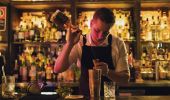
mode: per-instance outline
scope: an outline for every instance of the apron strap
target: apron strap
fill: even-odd
[[[85,45],[87,40],[86,39],[86,35],[84,35],[83,38],[83,45]]]
[[[108,39],[109,46],[111,47],[112,43],[112,36],[113,35],[109,34]]]

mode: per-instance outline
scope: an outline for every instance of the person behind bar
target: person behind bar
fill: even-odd
[[[92,60],[97,59],[97,60],[95,64],[95,68],[97,68],[102,69],[101,88],[100,96],[104,96],[104,81],[111,81],[123,83],[128,82],[130,77],[130,74],[128,66],[127,52],[125,44],[120,38],[114,36],[109,33],[110,28],[112,27],[115,21],[115,17],[113,13],[110,9],[106,8],[100,8],[96,10],[90,23],[91,32],[85,36],[82,36],[80,31],[76,32],[79,29],[75,29],[71,27],[70,26],[67,30],[67,36],[66,43],[63,47],[62,51],[58,57],[55,62],[54,71],[55,73],[59,73],[64,71],[69,68],[70,64],[76,63],[81,67],[80,86],[80,94],[84,95],[85,96],[89,96],[89,92],[88,73],[88,69],[93,69],[94,64]]]

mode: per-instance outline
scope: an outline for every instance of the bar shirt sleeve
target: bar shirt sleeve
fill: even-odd
[[[70,53],[69,58],[69,64],[72,65],[73,63],[77,64],[78,67],[81,67],[81,60],[82,46],[82,37],[80,37],[80,41],[76,44],[75,44]]]
[[[112,55],[113,63],[115,67],[115,72],[119,72],[127,70],[128,71],[129,71],[128,62],[128,55],[127,51],[126,46],[123,40],[118,37],[117,37],[113,35],[112,36]]]

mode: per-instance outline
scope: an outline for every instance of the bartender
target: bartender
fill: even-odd
[[[81,36],[81,31],[77,31],[80,29],[74,27],[70,25],[67,29],[67,35],[66,33],[67,38],[66,42],[60,54],[56,60],[55,62],[54,71],[55,73],[59,73],[64,71],[69,68],[70,64],[77,63],[78,66],[81,67],[80,86],[80,94],[84,95],[85,96],[89,96],[89,91],[88,70],[93,68],[94,65],[93,60],[97,59],[97,61],[95,64],[95,68],[102,69],[101,88],[100,96],[104,96],[104,81],[111,81],[124,83],[129,81],[130,75],[129,69],[128,66],[128,55],[125,44],[120,38],[115,36],[109,32],[110,28],[114,25],[115,19],[115,17],[113,13],[110,9],[106,8],[100,8],[96,10],[90,23],[90,33],[85,36]]]

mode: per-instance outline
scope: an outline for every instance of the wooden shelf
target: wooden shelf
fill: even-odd
[[[58,41],[50,42],[29,42],[23,41],[25,42],[13,42],[13,44],[18,45],[16,44],[21,45],[23,44],[26,45],[24,44],[29,45],[47,45],[54,44],[58,45],[63,44]]]
[[[0,41],[0,44],[7,44],[7,41]]]
[[[93,2],[95,1],[91,2],[76,2],[77,9],[78,8],[95,8],[106,7],[107,4],[107,8],[129,8],[133,7],[134,3],[134,1],[132,0],[115,0],[113,1],[103,1]]]
[[[144,8],[156,8],[165,7],[169,7],[170,9],[170,1],[168,0],[141,0],[141,7]]]
[[[12,1],[14,2],[11,2],[11,5],[18,9],[34,9],[39,10],[52,8],[61,7],[66,8],[70,8],[71,7],[70,2],[66,1],[24,1],[20,2],[16,1],[17,2]]]
[[[152,40],[148,41],[141,40],[142,43],[146,43],[150,42],[155,43],[170,43],[170,41],[150,41]]]
[[[132,40],[128,39],[130,40],[123,40],[126,42],[133,42],[137,40]]]
[[[8,45],[7,43],[1,43],[0,41],[0,51],[2,51],[6,50],[6,49]]]

